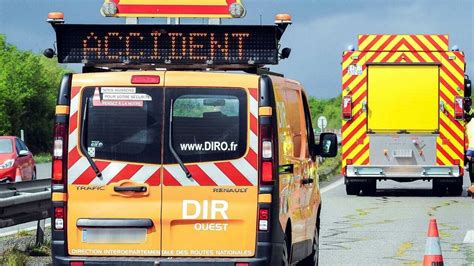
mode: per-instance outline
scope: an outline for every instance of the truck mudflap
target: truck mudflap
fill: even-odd
[[[392,165],[368,166],[360,165],[362,166],[348,165],[346,169],[346,176],[355,178],[359,177],[370,178],[379,178],[383,179],[388,178],[411,178],[409,179],[417,178],[421,179],[444,178],[456,178],[461,176],[460,169],[458,165],[448,166],[435,166],[403,165],[396,166]]]

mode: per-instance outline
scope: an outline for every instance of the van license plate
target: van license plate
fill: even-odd
[[[108,243],[127,244],[131,244],[144,243],[146,240],[147,228],[83,228],[82,231],[82,243]]]

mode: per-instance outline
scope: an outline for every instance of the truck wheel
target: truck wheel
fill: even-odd
[[[446,192],[446,187],[440,180],[434,179],[431,181],[433,182],[432,191],[435,196],[444,196]]]
[[[458,196],[462,195],[463,189],[463,181],[461,177],[460,180],[457,182],[453,184],[448,185],[448,195],[453,196]]]
[[[356,184],[350,183],[346,183],[346,191],[347,195],[358,195],[360,191],[360,186]]]
[[[376,185],[377,181],[375,180],[371,180],[364,185],[363,189],[364,195],[371,196],[375,195],[376,191]]]

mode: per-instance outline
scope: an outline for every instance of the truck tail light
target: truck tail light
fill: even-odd
[[[65,213],[64,207],[55,207],[54,210],[54,229],[57,230],[64,230],[64,223]]]
[[[63,123],[56,123],[54,126],[54,137],[53,135],[54,141],[53,152],[52,175],[52,179],[53,183],[62,183],[64,175],[64,169],[65,162],[64,158],[67,151],[66,146],[66,125]]]
[[[259,218],[258,225],[259,231],[268,231],[269,221],[270,216],[269,213],[269,209],[265,208],[260,208],[259,211]]]
[[[273,167],[274,169],[273,160],[273,130],[271,124],[264,124],[260,126],[259,139],[259,144],[261,153],[260,164],[260,179],[261,183],[269,183],[273,182]]]
[[[352,98],[349,94],[349,96],[344,96],[343,98],[342,107],[343,119],[347,120],[351,120],[352,118]]]
[[[463,97],[459,96],[456,96],[455,99],[454,106],[455,118],[458,119],[463,119],[464,111],[464,101]]]

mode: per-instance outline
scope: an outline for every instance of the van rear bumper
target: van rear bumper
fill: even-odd
[[[69,256],[59,256],[54,254],[54,246],[53,249],[53,265],[68,265],[72,262],[82,262],[86,265],[164,265],[197,266],[201,265],[205,266],[209,265],[214,266],[235,266],[236,263],[248,263],[253,266],[274,265],[276,261],[280,260],[278,266],[281,262],[281,256],[283,249],[283,244],[273,243],[258,243],[258,256],[250,258],[202,258],[190,257],[186,258],[178,257],[99,257]],[[56,246],[60,241],[56,241]]]
[[[455,178],[460,177],[460,167],[456,165],[450,166],[422,165],[396,165],[398,166],[390,165],[385,166],[383,165],[378,166],[370,165],[372,166],[364,165],[348,165],[346,169],[346,177],[355,178],[361,177],[366,178],[388,179],[393,178],[406,178],[411,179],[416,178],[421,179],[444,178]]]

